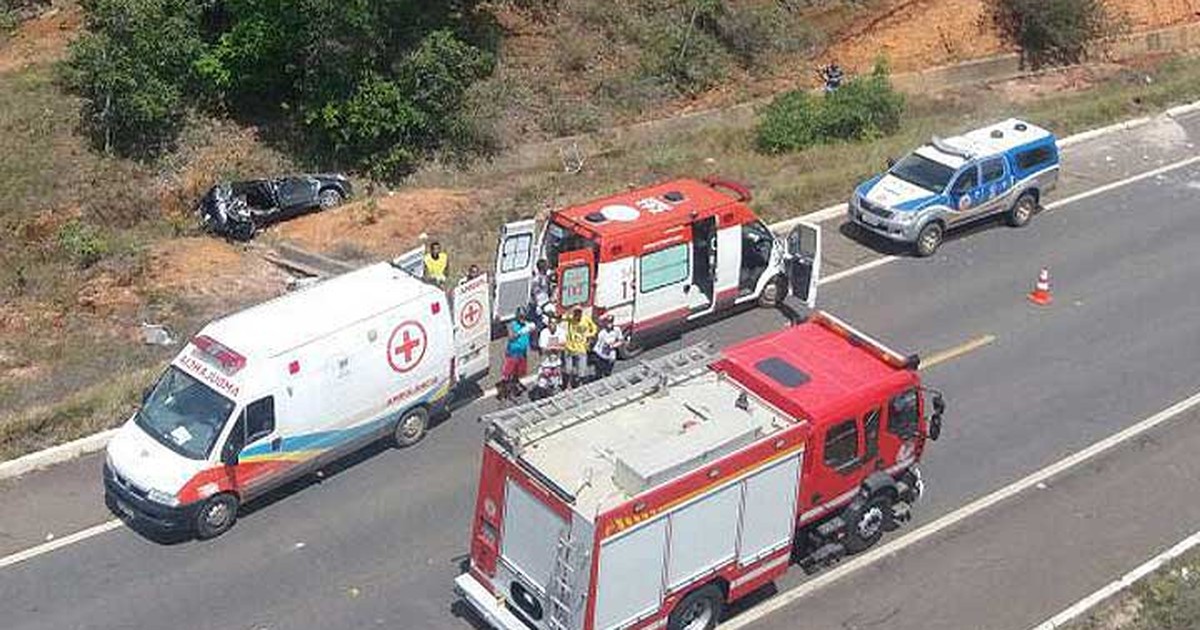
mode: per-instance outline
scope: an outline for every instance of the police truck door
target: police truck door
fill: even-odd
[[[821,234],[819,226],[801,222],[788,234],[786,246],[787,257],[786,264],[791,292],[810,308],[814,308],[816,299],[821,257]]]
[[[495,272],[494,318],[499,321],[506,321],[513,318],[518,308],[526,306],[530,301],[530,288],[539,249],[536,237],[536,221],[531,219],[504,224],[499,238]]]
[[[489,285],[486,273],[474,278],[461,282],[454,288],[452,309],[454,318],[455,378],[459,381],[469,381],[483,376],[487,372],[489,365],[490,324],[488,316],[490,312]]]

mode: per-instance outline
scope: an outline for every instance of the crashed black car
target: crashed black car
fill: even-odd
[[[200,200],[198,209],[202,226],[209,232],[237,240],[250,240],[258,230],[267,225],[316,210],[324,210],[337,206],[352,195],[352,187],[348,178],[339,174],[316,174],[220,183],[212,187]]]

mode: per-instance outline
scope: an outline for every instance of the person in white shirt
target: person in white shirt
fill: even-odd
[[[562,351],[568,337],[566,327],[559,324],[557,319],[551,312],[545,315],[545,326],[540,332],[538,336],[538,347],[539,351],[544,353],[548,351]]]
[[[601,319],[600,328],[597,334],[593,348],[593,353],[596,358],[595,364],[597,372],[597,378],[603,378],[611,375],[617,359],[618,350],[624,342],[622,332],[613,325],[613,316],[605,314]]]

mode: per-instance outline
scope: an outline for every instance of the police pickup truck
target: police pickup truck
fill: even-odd
[[[936,138],[891,165],[887,171],[868,180],[857,187],[849,203],[849,217],[854,225],[893,241],[912,245],[917,255],[924,257],[935,253],[949,230],[986,217],[1004,215],[1011,226],[1025,226],[1040,207],[1041,198],[1056,185],[1059,169],[1059,157],[1055,137],[1049,131],[1014,118],[960,135],[944,139]]]

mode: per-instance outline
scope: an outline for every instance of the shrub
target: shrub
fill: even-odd
[[[1022,52],[1022,60],[1035,68],[1048,64],[1071,64],[1081,62],[1086,56],[1089,45],[1103,38],[1117,33],[1122,27],[1113,17],[1106,0],[988,0],[985,17],[995,25],[1004,39],[1018,46]]]
[[[900,126],[905,104],[903,96],[891,87],[886,66],[878,62],[870,75],[853,78],[834,93],[821,97],[807,90],[798,90],[785,93],[775,98],[764,110],[756,130],[756,144],[760,151],[767,153],[780,153],[800,150],[816,144],[840,140],[845,141],[867,140],[895,133]]]
[[[97,228],[76,219],[63,225],[58,232],[58,245],[80,268],[87,268],[100,261],[110,251],[110,245]]]

